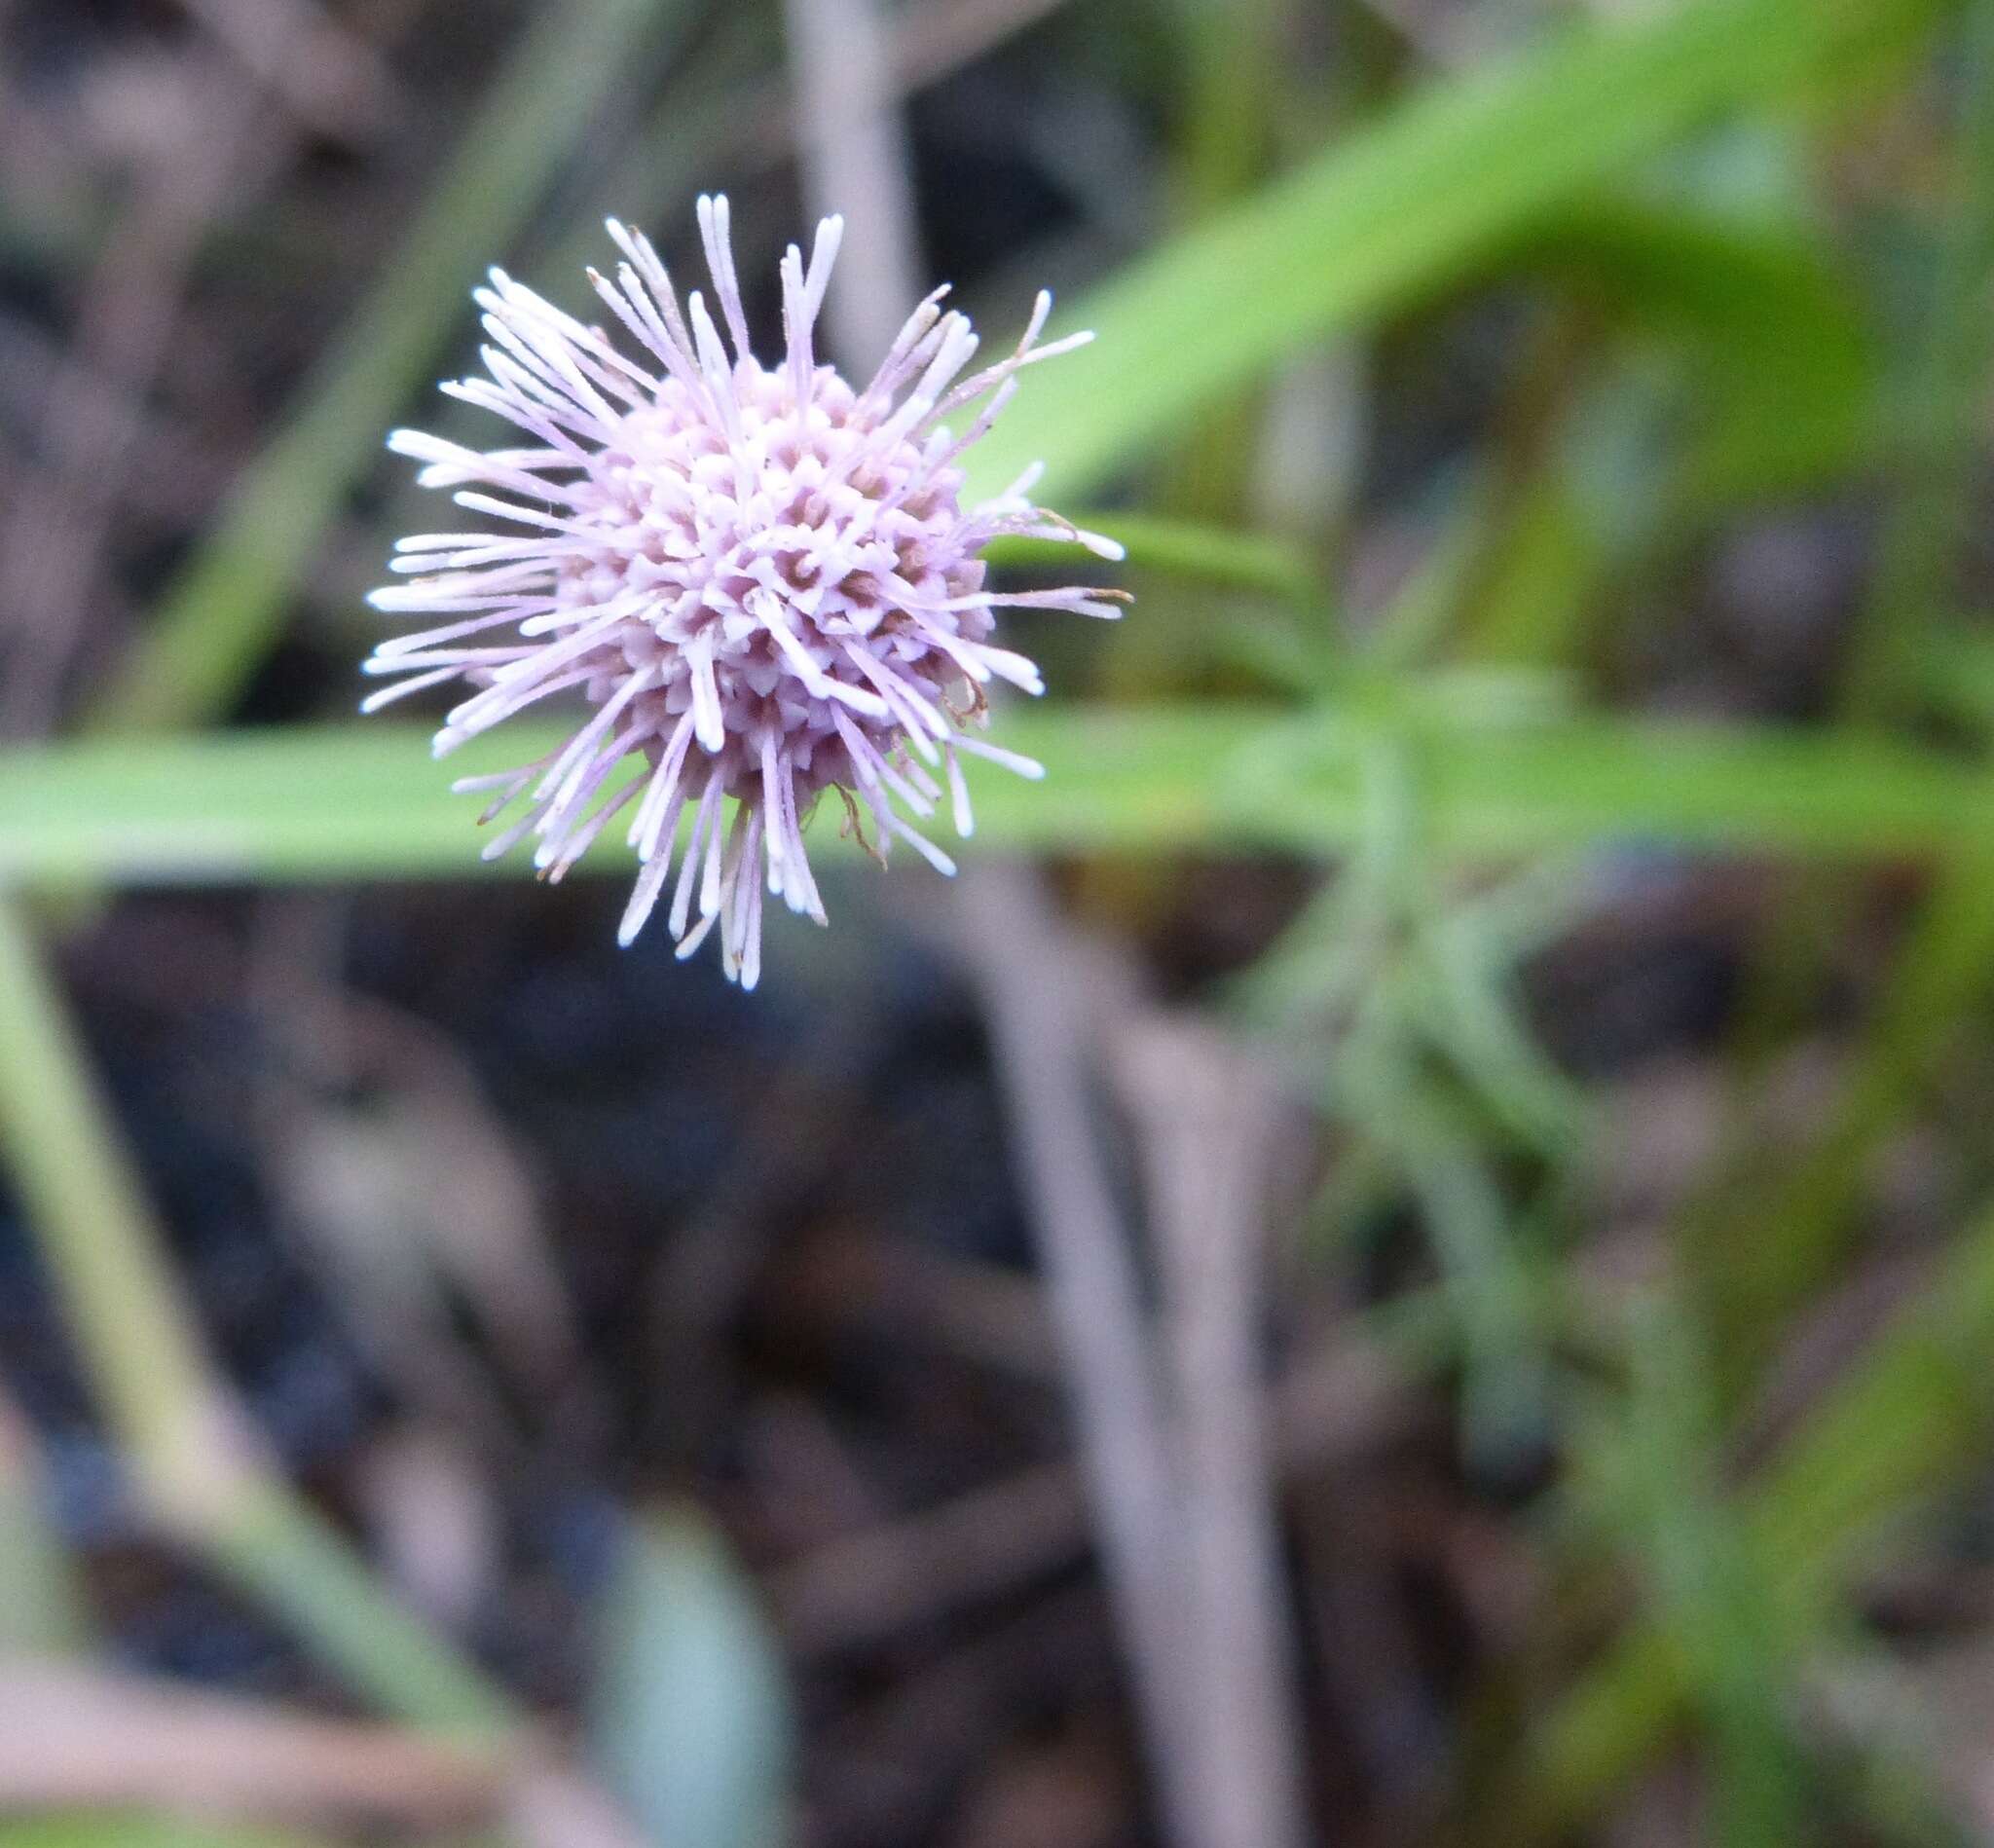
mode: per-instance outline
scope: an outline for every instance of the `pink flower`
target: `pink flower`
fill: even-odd
[[[363,671],[404,677],[365,701],[364,711],[456,678],[474,687],[435,736],[438,757],[543,698],[574,690],[594,709],[563,746],[532,763],[453,787],[497,793],[484,820],[526,802],[485,857],[535,835],[535,865],[557,880],[619,815],[642,866],[618,934],[627,945],[664,899],[683,810],[693,814],[667,914],[682,958],[719,925],[726,973],[751,988],[758,976],[762,888],[825,923],[802,834],[820,795],[836,789],[847,828],[882,862],[898,836],[946,873],[953,863],[910,825],[947,800],[960,835],[973,828],[960,758],[968,753],[1036,779],[1042,766],[981,740],[992,679],[1042,692],[1032,662],[990,642],[999,607],[1050,608],[1112,617],[1123,594],[1074,588],[1005,595],[987,589],[979,549],[999,534],[1072,540],[1108,559],[1122,548],[1030,504],[1036,467],[995,499],[965,509],[958,460],[1003,411],[1022,367],[1085,343],[1087,334],[1037,346],[1052,299],[1043,292],[1014,351],[964,379],[979,340],[940,288],[916,309],[863,390],[813,356],[812,332],[842,233],[838,217],[820,224],[808,269],[793,244],[780,267],[787,351],[772,370],[751,353],[723,198],[700,199],[699,221],[725,341],[697,291],[683,310],[650,242],[611,220],[608,230],[625,256],[614,281],[590,272],[595,290],[643,350],[644,363],[497,270],[481,291],[489,376],[442,388],[517,425],[526,446],[481,452],[403,429],[388,447],[425,464],[421,478],[500,528],[402,539],[392,569],[414,576],[370,598],[376,608],[436,624],[380,645]],[[958,436],[941,421],[983,399]]]

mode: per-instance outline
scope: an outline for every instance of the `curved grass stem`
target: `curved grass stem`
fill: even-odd
[[[292,1628],[314,1652],[368,1699],[413,1722],[498,1746],[520,1723],[508,1701],[444,1640],[395,1604],[339,1534],[288,1485],[199,1338],[194,1312],[166,1258],[164,1239],[33,930],[13,900],[0,899],[0,1154],[16,1187],[108,1425],[129,1460],[139,1496],[164,1528]]]

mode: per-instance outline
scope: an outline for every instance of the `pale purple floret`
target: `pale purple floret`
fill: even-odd
[[[497,270],[482,290],[488,376],[442,388],[519,425],[528,445],[480,453],[416,431],[395,431],[389,447],[424,463],[423,485],[455,488],[458,504],[506,524],[498,531],[415,536],[400,542],[392,569],[413,576],[370,599],[378,609],[437,624],[380,645],[364,671],[398,676],[364,710],[459,677],[478,689],[450,712],[434,742],[439,757],[546,696],[575,690],[596,709],[564,745],[529,765],[454,786],[493,794],[488,822],[522,798],[527,805],[485,850],[489,859],[535,835],[536,866],[558,880],[611,821],[623,816],[642,866],[618,934],[627,945],[662,902],[683,958],[719,924],[726,973],[752,988],[759,970],[762,883],[794,910],[826,921],[801,832],[818,795],[835,787],[849,826],[882,862],[897,835],[946,873],[953,864],[898,811],[925,820],[945,800],[961,835],[973,825],[959,758],[974,754],[1034,778],[1042,767],[977,737],[992,678],[1040,693],[1033,663],[989,642],[998,607],[1049,608],[1112,617],[1121,594],[1074,588],[1005,595],[987,590],[979,549],[1000,534],[1070,540],[1110,559],[1121,547],[1030,504],[1035,468],[996,499],[965,510],[958,459],[1005,408],[1020,368],[1085,343],[1086,334],[1038,345],[1051,298],[1041,293],[1022,340],[999,362],[963,378],[979,341],[938,289],[909,317],[871,382],[858,392],[813,354],[813,329],[842,233],[838,217],[821,223],[808,267],[793,244],[780,267],[787,352],[767,370],[751,353],[723,198],[701,199],[697,212],[721,327],[696,291],[683,310],[650,242],[611,220],[608,230],[625,257],[613,280],[590,272],[598,295],[646,353],[645,364]],[[941,420],[984,399],[959,435]],[[692,826],[671,881],[683,815]]]

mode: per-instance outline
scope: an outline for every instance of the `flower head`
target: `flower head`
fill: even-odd
[[[531,834],[541,873],[556,880],[620,816],[641,866],[618,935],[628,944],[665,899],[683,814],[692,818],[666,912],[683,958],[719,924],[726,973],[751,987],[758,975],[762,889],[824,923],[802,832],[823,792],[836,790],[848,827],[881,862],[900,837],[946,873],[952,863],[912,826],[947,802],[960,834],[972,830],[960,758],[974,754],[1034,778],[1042,767],[979,738],[991,681],[1043,690],[1032,662],[990,642],[998,608],[1023,606],[1114,616],[1121,593],[1069,589],[1004,595],[987,589],[979,549],[1000,534],[1071,540],[1111,559],[1121,548],[1030,504],[1035,468],[995,499],[965,509],[958,460],[1005,408],[1022,367],[1084,343],[1085,334],[1038,345],[1051,302],[1043,292],[1015,350],[965,378],[979,340],[938,289],[913,312],[868,384],[856,389],[813,352],[813,329],[842,233],[838,217],[821,223],[808,266],[793,244],[780,267],[787,351],[769,368],[751,352],[723,197],[699,201],[699,221],[720,326],[697,291],[683,309],[651,243],[611,220],[608,230],[625,257],[613,280],[590,272],[595,290],[641,350],[639,359],[497,270],[481,291],[488,375],[442,388],[517,425],[525,444],[483,452],[403,429],[388,444],[497,529],[404,538],[392,565],[410,580],[373,594],[375,608],[434,624],[380,645],[364,671],[400,678],[366,701],[365,711],[455,678],[473,686],[435,736],[438,757],[549,695],[577,694],[592,710],[565,743],[529,765],[454,785],[494,795],[485,821],[525,804],[485,852],[495,858]],[[958,435],[942,421],[981,401]]]

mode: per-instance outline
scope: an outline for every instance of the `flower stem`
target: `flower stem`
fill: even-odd
[[[201,1345],[193,1311],[166,1260],[163,1238],[33,932],[15,901],[0,898],[0,1146],[108,1423],[122,1445],[148,1511],[208,1564],[293,1627],[315,1653],[364,1694],[407,1719],[498,1744],[518,1722],[507,1701],[450,1645],[393,1603],[340,1535],[284,1481],[254,1427]]]

